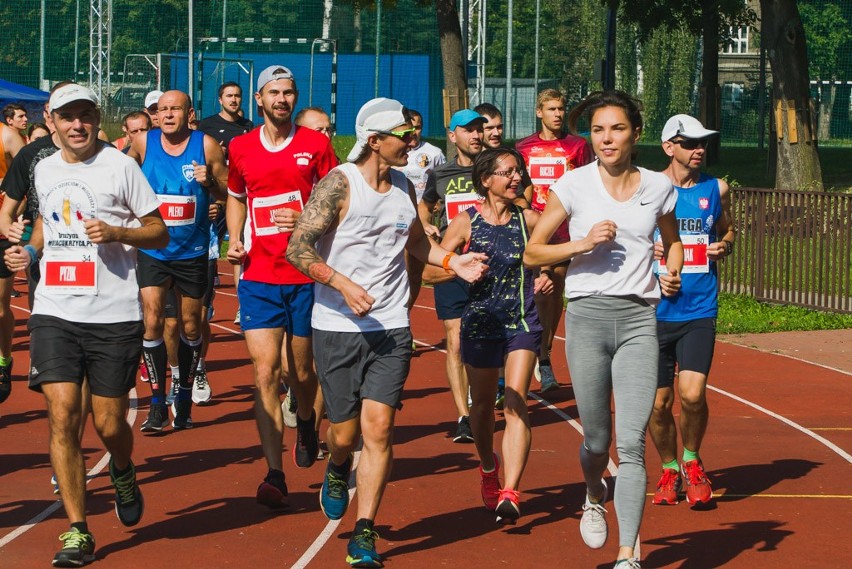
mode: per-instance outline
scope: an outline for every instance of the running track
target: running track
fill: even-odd
[[[717,343],[709,397],[712,421],[702,453],[714,485],[717,506],[710,511],[694,512],[684,503],[674,507],[647,506],[641,533],[642,567],[835,567],[852,559],[848,536],[852,527],[852,423],[848,404],[852,397],[852,379],[848,374],[724,343]],[[134,456],[147,507],[140,526],[125,529],[115,518],[104,452],[90,425],[83,442],[91,475],[88,498],[89,524],[97,540],[97,567],[167,567],[177,563],[200,567],[344,567],[345,546],[355,519],[352,507],[339,525],[327,522],[316,503],[324,464],[300,471],[285,457],[291,506],[285,513],[273,513],[254,504],[255,488],[266,472],[253,422],[251,372],[244,343],[232,321],[236,304],[228,266],[222,264],[208,368],[216,404],[193,410],[195,430],[144,437],[137,430],[147,411],[149,387],[139,382],[137,405],[128,418],[136,432]],[[617,540],[613,507],[608,503],[611,537],[602,551],[585,548],[577,530],[584,491],[576,454],[581,438],[570,386],[539,399],[535,382],[529,402],[533,432],[532,452],[522,483],[522,517],[515,527],[497,527],[480,502],[473,445],[455,445],[447,438],[455,419],[443,372],[442,330],[433,313],[431,289],[424,289],[413,313],[413,331],[419,346],[396,427],[395,464],[378,520],[379,546],[390,568],[450,566],[484,567],[612,567]],[[14,392],[0,410],[0,568],[48,567],[67,523],[50,486],[46,415],[42,397],[27,390],[22,375],[28,367],[25,298],[12,299],[16,318]],[[554,361],[558,377],[568,383],[562,340],[556,341]],[[649,447],[649,492],[653,491],[659,460]],[[289,452],[295,433],[287,429],[284,440]]]

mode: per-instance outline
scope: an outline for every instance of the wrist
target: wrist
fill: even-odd
[[[725,256],[728,256],[732,254],[734,247],[734,242],[731,240],[723,239],[722,242],[724,244],[725,250]]]
[[[38,262],[38,253],[34,246],[30,244],[28,244],[22,247],[29,254],[30,258],[30,264],[34,264],[34,263]]]
[[[450,252],[443,258],[442,262],[442,266],[445,271],[450,272],[451,270],[449,265],[452,258],[456,256],[457,256],[455,252]]]

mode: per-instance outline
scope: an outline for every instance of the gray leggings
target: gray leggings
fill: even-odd
[[[584,441],[580,451],[580,460],[589,493],[594,496],[602,494],[601,479],[607,465],[612,433],[610,397],[614,396],[618,474],[614,499],[619,528],[619,546],[634,547],[644,508],[647,477],[644,461],[646,427],[654,405],[657,382],[659,348],[657,343],[655,309],[637,300],[618,297],[598,296],[571,300],[566,308],[566,353],[580,419],[584,430]]]

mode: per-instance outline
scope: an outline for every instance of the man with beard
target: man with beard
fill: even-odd
[[[253,122],[241,115],[242,90],[239,84],[231,81],[222,84],[218,90],[218,100],[221,106],[221,111],[214,115],[209,116],[200,121],[197,128],[201,131],[217,140],[223,147],[227,154],[227,149],[232,139],[253,130]]]

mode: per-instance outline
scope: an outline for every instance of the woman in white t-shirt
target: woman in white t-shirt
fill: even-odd
[[[579,456],[588,490],[579,529],[588,547],[602,548],[608,536],[604,505],[609,490],[602,476],[608,464],[612,430],[610,399],[614,395],[619,470],[615,496],[619,533],[619,548],[615,566],[619,569],[639,568],[634,548],[642,516],[647,480],[644,462],[645,429],[653,407],[657,381],[658,351],[655,310],[661,294],[672,295],[679,290],[683,253],[674,216],[676,193],[667,177],[632,165],[632,157],[642,130],[641,103],[620,90],[591,93],[569,114],[569,126],[573,132],[580,117],[587,117],[597,161],[568,172],[551,187],[551,197],[527,245],[524,261],[529,266],[553,265],[570,260],[566,280],[566,355],[585,436]],[[669,274],[658,278],[652,273],[654,228],[659,225],[663,238]],[[567,218],[572,241],[549,245],[551,235]]]

